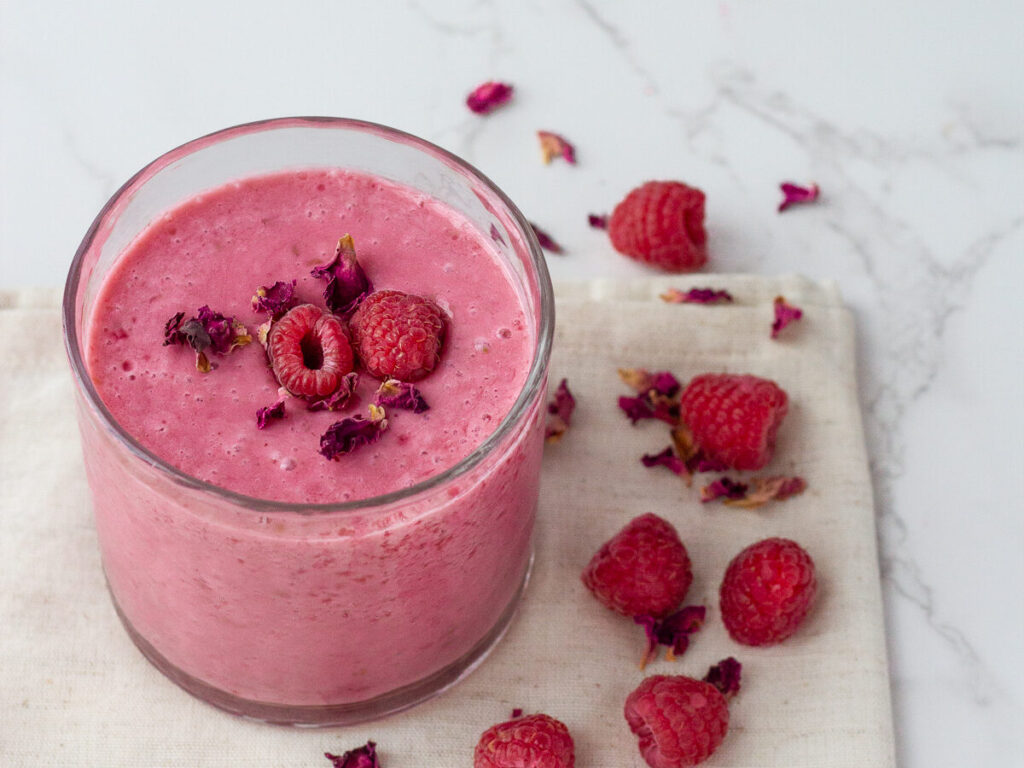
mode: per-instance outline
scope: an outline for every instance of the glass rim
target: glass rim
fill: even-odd
[[[519,209],[498,186],[476,167],[440,146],[407,132],[374,122],[348,118],[321,116],[294,116],[267,119],[240,124],[209,133],[184,143],[162,154],[131,176],[102,207],[87,231],[70,265],[62,302],[62,321],[64,344],[78,390],[99,417],[102,424],[134,456],[180,486],[204,492],[249,511],[282,513],[317,514],[352,511],[386,506],[423,494],[466,474],[492,453],[514,429],[532,405],[544,382],[553,339],[554,321],[554,300],[552,284],[543,253],[532,227]],[[496,429],[468,455],[444,471],[405,488],[363,499],[332,503],[297,503],[271,500],[239,493],[200,479],[177,468],[145,447],[122,427],[102,401],[89,375],[81,352],[76,321],[76,303],[85,259],[108,216],[126,196],[156,173],[182,157],[218,142],[239,135],[296,126],[341,128],[380,135],[390,140],[411,145],[466,174],[483,185],[504,207],[523,237],[538,284],[540,321],[536,346],[528,375],[515,401]]]

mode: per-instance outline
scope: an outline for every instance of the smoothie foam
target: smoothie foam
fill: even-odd
[[[212,191],[173,210],[152,225],[127,249],[102,287],[88,337],[88,369],[101,397],[118,422],[154,454],[195,477],[248,496],[300,503],[331,503],[371,497],[413,485],[458,463],[498,426],[521,390],[532,360],[533,336],[513,285],[484,237],[454,211],[428,196],[376,177],[340,171],[308,171],[249,179]],[[263,432],[255,428],[255,410],[277,400],[277,384],[266,365],[264,350],[255,342],[224,357],[210,356],[218,367],[206,375],[196,370],[188,347],[161,347],[164,322],[179,310],[191,315],[202,304],[244,322],[252,333],[265,317],[252,312],[249,300],[259,286],[298,279],[298,299],[323,307],[323,281],[310,277],[310,269],[331,259],[339,236],[352,233],[360,261],[377,289],[394,289],[433,298],[450,316],[444,355],[437,372],[417,384],[431,408],[424,415],[396,414],[385,440],[329,464],[316,451],[319,437],[340,415],[306,411],[302,402],[287,403],[287,417]],[[361,389],[363,411],[377,383],[364,376]]]

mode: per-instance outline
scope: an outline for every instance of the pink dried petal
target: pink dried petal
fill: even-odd
[[[609,215],[605,214],[601,215],[595,214],[588,214],[588,223],[590,227],[603,230],[607,230],[608,227]]]
[[[652,418],[661,420],[671,425],[675,425],[678,421],[679,415],[679,403],[672,403],[661,400],[656,401],[647,395],[642,395],[635,397],[619,396],[618,407],[622,409],[633,424],[642,419],[648,419]]]
[[[315,278],[328,280],[323,292],[327,307],[335,314],[346,315],[354,311],[362,300],[373,291],[373,286],[357,259],[353,238],[348,233],[339,239],[334,258],[328,263],[315,267],[310,274]]]
[[[721,472],[727,470],[728,466],[723,462],[716,459],[711,459],[703,456],[699,451],[692,466],[691,471],[696,473],[717,472]]]
[[[329,460],[336,460],[341,456],[349,453],[364,445],[370,444],[380,439],[387,427],[388,423],[381,408],[374,411],[375,406],[371,406],[371,419],[366,419],[362,417],[352,417],[341,420],[331,425],[320,439],[320,453]]]
[[[208,349],[223,356],[236,348],[252,342],[252,338],[244,325],[233,318],[211,310],[207,305],[199,308],[197,315],[184,322],[184,312],[177,313],[168,320],[164,329],[164,345],[180,344],[189,346],[197,353],[196,369],[207,373],[212,367],[206,354]]]
[[[680,410],[678,396],[681,389],[680,383],[670,372],[664,371],[653,373],[641,368],[617,370],[622,381],[639,394],[635,397],[619,397],[618,404],[634,424],[641,419],[654,418],[659,419],[673,426],[678,423]]]
[[[793,322],[798,321],[802,318],[803,313],[801,309],[793,305],[788,304],[783,296],[777,296],[774,301],[774,321],[772,325],[771,338],[775,339],[784,328]]]
[[[380,763],[376,753],[374,742],[368,741],[365,746],[346,752],[340,756],[325,752],[325,757],[332,762],[334,768],[380,768]]]
[[[697,459],[701,455],[698,447],[690,429],[685,423],[681,422],[673,428],[670,433],[676,452],[686,464]]]
[[[791,182],[784,182],[780,184],[780,188],[784,196],[778,207],[778,212],[782,212],[791,206],[797,204],[814,202],[819,197],[820,191],[818,185],[813,183],[808,187],[803,187]]]
[[[660,295],[661,299],[668,303],[687,303],[710,304],[729,303],[733,302],[733,298],[728,291],[709,288],[694,288],[684,292],[678,289],[673,288]]]
[[[506,242],[494,223],[491,223],[490,228],[490,236],[494,241],[499,243],[504,246]]]
[[[672,398],[681,391],[681,385],[674,375],[666,371],[651,373],[641,368],[619,368],[618,373],[621,380],[641,395],[647,395],[652,389],[656,395]]]
[[[293,306],[296,301],[295,297],[296,279],[289,282],[277,281],[270,287],[260,286],[251,300],[253,311],[258,312],[266,312],[272,316],[277,316],[284,313]]]
[[[178,312],[166,321],[164,328],[164,337],[163,346],[185,343],[182,333],[181,327],[185,316],[185,312]]]
[[[715,687],[728,699],[740,691],[742,664],[733,657],[728,657],[710,668],[703,680]]]
[[[545,435],[547,443],[555,443],[559,441],[570,426],[571,418],[575,408],[576,402],[567,385],[567,380],[563,378],[557,388],[553,399],[548,406],[549,417]]]
[[[671,446],[668,446],[661,452],[657,454],[646,454],[641,457],[642,464],[646,467],[664,466],[677,475],[682,475],[687,471],[683,461],[675,455]]]
[[[538,131],[537,133],[540,143],[544,163],[548,164],[556,157],[561,157],[570,164],[576,163],[574,146],[563,137],[552,132],[544,131]]]
[[[681,385],[674,375],[666,371],[662,371],[651,374],[650,388],[656,393],[664,397],[671,398],[680,392]]]
[[[419,391],[413,384],[400,381],[396,379],[387,379],[381,384],[376,393],[374,401],[376,405],[381,406],[394,407],[413,411],[413,413],[421,413],[429,410],[429,406]]]
[[[252,341],[250,336],[247,341],[240,341],[238,337],[248,335],[245,326],[238,323],[232,318],[211,310],[208,306],[202,306],[197,313],[197,319],[203,326],[210,338],[212,350],[222,355],[226,354],[237,346],[243,346]]]
[[[654,411],[650,404],[644,396],[631,397],[623,396],[618,397],[618,406],[626,415],[630,419],[631,423],[635,424],[640,420],[654,417]]]
[[[672,661],[687,650],[690,642],[690,635],[700,630],[704,623],[707,609],[703,606],[688,606],[666,617],[660,621],[650,616],[634,616],[634,622],[644,627],[647,640],[647,647],[641,666],[643,668],[656,658],[659,645],[667,646],[666,660]]]
[[[691,477],[695,473],[724,471],[728,468],[721,462],[707,457],[697,444],[688,426],[681,422],[670,432],[676,452],[684,462],[685,476],[689,486]]]
[[[747,484],[735,481],[727,477],[722,477],[701,488],[701,502],[706,503],[720,498],[735,499],[743,498],[748,488]]]
[[[803,492],[807,488],[807,483],[802,477],[773,476],[765,478],[753,478],[751,482],[754,486],[753,490],[746,492],[742,497],[731,497],[725,501],[725,505],[747,508],[756,508],[772,500],[782,501]]]
[[[640,368],[618,368],[618,374],[621,380],[628,386],[635,391],[640,394],[646,393],[651,387],[652,376],[646,369]]]
[[[350,401],[354,395],[359,379],[359,373],[352,371],[342,377],[341,382],[336,390],[328,397],[312,401],[308,403],[307,409],[311,411],[318,411],[327,410],[331,411],[342,410]]]
[[[536,225],[531,222],[530,224],[537,238],[538,242],[542,248],[552,253],[560,255],[564,253],[564,249],[547,233]]]
[[[270,423],[272,419],[283,419],[285,415],[285,401],[282,399],[269,406],[263,407],[258,410],[256,416],[258,429],[265,429]]]
[[[487,114],[510,100],[513,93],[513,85],[494,81],[487,81],[476,88],[466,97],[466,104],[471,111],[478,114]]]

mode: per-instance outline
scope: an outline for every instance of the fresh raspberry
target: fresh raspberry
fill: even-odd
[[[683,601],[692,581],[691,565],[686,549],[673,526],[658,516],[648,513],[634,519],[601,547],[588,564],[582,575],[583,582],[599,601],[607,607],[625,616],[648,616],[660,618],[670,613]]]
[[[696,377],[690,381],[681,396],[681,415],[697,444],[709,459],[738,470],[754,470],[763,468],[770,460],[774,450],[776,433],[787,412],[788,400],[786,393],[773,382],[750,375],[705,374]]]
[[[728,730],[729,712],[726,699],[718,689],[709,683],[682,676],[668,676],[658,675],[646,678],[626,699],[624,713],[630,728],[639,738],[639,749],[646,762],[653,768],[684,768],[697,765],[707,759],[722,742]]]
[[[609,237],[616,250],[635,259],[670,272],[695,271],[706,263],[706,234],[703,223],[704,217],[705,196],[703,192],[680,182],[662,181],[650,181],[631,191],[615,208],[608,223]]]
[[[429,374],[438,363],[447,327],[444,314],[435,303],[422,297],[391,290],[374,292],[364,300],[351,318],[349,327],[353,335],[355,348],[364,366],[374,376],[383,379],[392,378],[407,382],[420,380]]]
[[[322,398],[333,394],[340,386],[344,376],[353,370],[353,354],[346,330],[338,318],[311,304],[304,304],[290,310],[272,325],[267,337],[267,353],[274,373],[280,385],[293,395],[306,398]]]
[[[814,563],[805,550],[789,539],[772,538],[755,543],[743,550],[729,564],[720,589],[720,610],[724,624],[733,639],[746,645],[759,646],[778,643],[792,635],[806,616],[813,602],[817,587]]]
[[[544,713],[517,718],[493,726],[483,733],[476,747],[474,755],[474,768],[574,768],[574,744],[567,727],[561,722]]]

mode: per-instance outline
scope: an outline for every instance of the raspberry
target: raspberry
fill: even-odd
[[[681,396],[681,414],[684,422],[688,425],[697,444],[710,459],[739,470],[754,470],[763,468],[771,459],[774,449],[776,433],[788,409],[787,393],[773,382],[750,375],[705,374],[696,377],[690,381]]]
[[[722,742],[728,730],[729,714],[726,699],[718,689],[709,683],[682,676],[669,676],[657,675],[645,679],[625,700],[624,714],[631,730],[639,739],[639,749],[646,762],[653,768],[684,768],[696,765],[707,759]]]
[[[345,375],[353,370],[353,354],[345,328],[338,318],[309,303],[293,308],[271,326],[267,339],[267,351],[274,374],[281,386],[293,395],[306,398],[320,398],[329,396],[339,388]]]
[[[545,714],[537,714],[518,718],[492,726],[482,734],[474,753],[474,768],[574,768],[574,744],[567,728],[563,723]]]
[[[814,563],[805,550],[789,539],[772,538],[755,543],[743,550],[729,564],[720,589],[720,610],[724,624],[733,639],[745,645],[758,646],[778,643],[792,635],[806,616],[813,602],[817,587]]]
[[[391,290],[374,292],[364,300],[351,318],[350,325],[356,350],[363,364],[371,375],[383,379],[392,378],[408,382],[420,380],[429,374],[438,363],[445,335],[446,325],[444,313],[435,303],[422,297]]]
[[[648,513],[634,519],[601,547],[588,564],[582,575],[583,582],[603,605],[625,616],[648,616],[659,618],[669,614],[683,601],[692,581],[691,567],[686,549],[672,525],[656,515]]]
[[[608,223],[609,237],[616,250],[639,261],[671,272],[692,271],[706,264],[706,233],[703,226],[705,198],[704,192],[679,182],[650,181],[631,191],[615,208]]]

